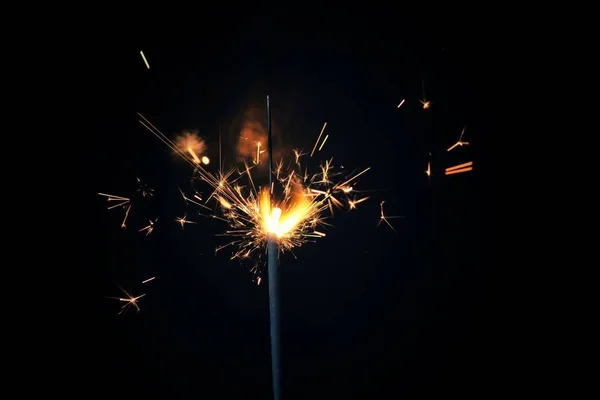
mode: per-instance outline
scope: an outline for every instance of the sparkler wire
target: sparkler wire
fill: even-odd
[[[274,400],[281,400],[281,345],[280,316],[281,312],[280,301],[279,278],[280,267],[279,266],[279,250],[278,239],[275,234],[270,233],[267,240],[268,273],[270,324],[271,350],[272,374],[273,396]],[[273,197],[272,168],[272,132],[270,102],[270,98],[267,94],[266,100],[267,108],[267,120],[269,176],[269,181],[271,196],[271,202]]]

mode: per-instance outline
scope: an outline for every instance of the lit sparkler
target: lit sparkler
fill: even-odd
[[[282,192],[279,197],[272,195],[269,187],[257,186],[251,171],[254,167],[244,163],[242,168],[233,168],[227,171],[221,169],[215,174],[208,171],[180,148],[144,117],[140,114],[141,118],[139,122],[151,132],[195,167],[196,174],[212,188],[212,192],[202,203],[191,200],[180,190],[182,197],[188,202],[210,209],[206,204],[213,199],[219,205],[220,213],[211,215],[215,218],[227,222],[228,228],[222,236],[231,238],[230,243],[217,247],[216,252],[231,247],[233,251],[230,259],[254,260],[253,272],[259,274],[263,262],[268,236],[273,234],[278,238],[279,252],[291,251],[307,242],[326,236],[319,228],[327,225],[325,211],[333,212],[333,208],[342,208],[353,209],[367,198],[350,198],[349,194],[358,177],[367,172],[370,167],[354,174],[346,175],[334,168],[332,159],[326,160],[315,174],[309,174],[307,167],[302,165],[301,159],[304,154],[299,150],[295,150],[291,162],[279,161],[273,172],[273,185],[277,185],[276,193]],[[325,122],[311,154],[313,154],[326,127]]]
[[[148,62],[143,52],[144,51],[140,51],[140,53],[145,64],[148,70],[149,69],[150,69],[149,63]]]
[[[153,221],[154,220],[149,220],[149,225],[146,226],[140,229],[139,228],[139,232],[145,232],[147,237],[149,235],[154,231],[155,225],[155,224],[158,220],[158,218],[157,218]]]

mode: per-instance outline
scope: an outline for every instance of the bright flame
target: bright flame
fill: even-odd
[[[271,233],[275,234],[279,238],[284,238],[304,223],[313,215],[317,212],[318,207],[313,206],[315,203],[311,202],[305,194],[301,192],[294,195],[293,203],[289,204],[283,211],[280,207],[275,207],[271,208],[271,203],[269,191],[264,189],[261,191],[260,208],[263,232],[267,235]]]

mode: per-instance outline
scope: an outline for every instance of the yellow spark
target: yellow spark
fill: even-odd
[[[406,99],[402,99],[402,101],[398,104],[397,108],[399,108],[404,104],[405,100]]]
[[[329,135],[326,135],[323,141],[319,147],[318,151],[321,151],[324,145],[327,140]]]
[[[461,133],[459,140],[453,145],[449,148],[447,150],[448,152],[452,150],[458,146],[469,145],[469,142],[463,142],[462,140],[466,127],[464,127]]]
[[[430,108],[431,102],[424,99],[419,101],[421,102],[422,106],[423,104],[423,109],[425,109],[425,110]]]
[[[312,157],[322,135],[327,125],[327,122],[325,122],[314,146],[312,151],[311,152],[310,157]]]
[[[159,220],[158,219],[157,217],[154,221],[150,220],[149,221],[149,225],[146,226],[138,230],[140,231],[137,232],[146,232],[146,236],[150,235],[153,232],[155,223]]]
[[[431,165],[430,161],[428,161],[427,168],[427,170],[425,172],[428,177],[432,176],[431,175]]]
[[[356,209],[356,205],[365,201],[369,199],[371,197],[365,197],[357,200],[350,200],[348,201],[349,209]]]
[[[146,294],[145,293],[139,296],[133,296],[131,295],[126,291],[122,288],[120,288],[123,293],[124,293],[126,297],[125,298],[119,297],[107,297],[109,298],[117,300],[123,302],[127,303],[126,304],[122,306],[120,311],[119,314],[126,313],[127,311],[130,307],[134,307],[138,313],[140,310],[140,306],[139,308],[138,300],[145,296]]]
[[[148,71],[150,68],[149,64],[143,52],[144,51],[140,51],[140,53],[146,66],[147,66]]]
[[[101,196],[106,197],[108,202],[117,202],[117,204],[113,204],[108,206],[109,210],[117,207],[121,207],[125,210],[124,217],[121,224],[121,228],[126,228],[126,222],[131,208],[130,199],[125,197],[102,193],[97,194]]]
[[[468,162],[451,167],[445,169],[445,175],[449,175],[467,172],[472,170],[473,168],[472,166],[473,164],[472,160],[471,162]]]
[[[150,278],[149,278],[145,280],[142,281],[142,285],[143,284],[147,283],[155,279],[157,277],[152,277]]]
[[[144,185],[138,177],[136,177],[137,182],[139,186],[137,190],[137,192],[141,192],[142,196],[145,197],[149,196],[153,196],[154,192],[154,189],[150,188],[145,184]]]
[[[184,225],[187,223],[188,224],[195,224],[197,223],[193,221],[189,221],[185,218],[187,218],[187,215],[182,216],[184,217],[179,217],[174,220],[180,224],[182,229],[184,229]]]
[[[395,229],[388,220],[394,218],[404,218],[404,216],[386,216],[384,213],[384,209],[383,204],[384,206],[385,201],[381,201],[380,206],[380,219],[377,225],[377,228],[383,222],[384,222],[398,235],[397,231]]]
[[[210,163],[210,159],[206,156],[203,156],[201,159],[201,160],[204,165],[208,165]]]

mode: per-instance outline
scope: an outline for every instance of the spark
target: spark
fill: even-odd
[[[266,252],[267,238],[272,235],[278,239],[280,252],[290,252],[306,243],[327,236],[319,227],[328,227],[326,210],[333,214],[333,208],[352,209],[368,198],[353,199],[349,197],[358,178],[368,171],[370,167],[355,174],[347,174],[335,168],[332,159],[324,161],[314,173],[308,173],[308,167],[301,164],[302,151],[294,150],[290,161],[283,159],[278,162],[273,173],[273,191],[266,185],[257,185],[252,172],[255,167],[244,164],[226,171],[222,169],[214,173],[210,172],[201,165],[195,164],[185,153],[181,154],[194,168],[199,180],[208,184],[212,191],[202,203],[207,204],[212,201],[216,206],[216,211],[209,216],[227,223],[226,231],[218,236],[229,238],[229,242],[216,248],[215,253],[228,249],[231,249],[230,259],[251,260],[253,264],[252,270],[256,275],[260,274]],[[140,114],[142,124],[171,148],[171,141]],[[200,205],[201,203],[193,202],[179,189],[182,197],[187,202]],[[326,128],[326,122],[321,132]],[[318,146],[318,140],[313,150]]]
[[[140,51],[140,53],[146,66],[147,66],[148,71],[150,68],[149,64],[143,52],[144,51]]]
[[[150,188],[145,184],[144,185],[138,177],[136,177],[139,187],[137,190],[139,193],[140,191],[143,197],[152,196],[154,195],[154,189]]]
[[[201,159],[201,160],[204,165],[208,165],[210,163],[210,159],[206,156],[203,156]]]
[[[472,161],[461,164],[452,167],[446,168],[445,173],[445,175],[449,175],[467,172],[473,170],[473,166],[472,168],[473,163]]]
[[[429,179],[431,176],[431,162],[429,159],[427,165],[427,171],[426,169],[425,173],[428,177]],[[429,152],[429,157],[431,157],[431,152]]]
[[[329,135],[326,135],[323,141],[319,147],[318,151],[321,151],[324,145],[327,140]]]
[[[463,142],[462,139],[465,132],[466,127],[465,126],[462,130],[459,140],[453,145],[449,148],[447,150],[448,152],[452,150],[458,146],[469,145],[469,142]]]
[[[401,99],[403,100],[398,104],[397,108],[399,109],[405,102],[405,99]]]
[[[107,298],[118,300],[127,303],[121,307],[119,314],[126,313],[129,308],[134,307],[138,313],[140,310],[140,306],[139,308],[138,300],[145,296],[145,293],[139,296],[132,296],[126,291],[122,288],[119,289],[124,293],[126,297],[109,297]]]
[[[325,122],[317,139],[314,146],[312,151],[311,152],[310,157],[312,157],[318,144],[321,137],[327,125],[327,122]]]
[[[146,232],[146,236],[150,235],[153,231],[155,226],[154,227],[155,223],[159,220],[158,219],[157,217],[154,221],[150,220],[149,221],[149,225],[146,226],[138,230],[140,231],[137,232]]]
[[[210,211],[212,211],[212,209],[201,203],[198,201],[202,201],[202,199],[198,194],[194,194],[194,197],[196,200],[188,198],[182,190],[178,187],[177,187],[183,199],[186,203],[191,203],[195,205],[206,209]]]
[[[391,224],[388,219],[399,218],[406,218],[403,216],[386,216],[384,213],[384,209],[383,204],[384,206],[385,201],[381,201],[380,204],[380,219],[377,225],[378,228],[382,222],[384,222],[398,235],[397,231],[396,230]]]
[[[142,284],[148,283],[149,282],[155,279],[156,279],[156,277],[153,277],[149,278],[145,280],[142,281]]]
[[[426,110],[430,108],[431,104],[431,102],[426,100],[425,89],[425,87],[423,75],[422,76],[421,78],[422,82],[422,100],[420,100],[420,102],[423,106],[423,109]]]
[[[196,222],[187,220],[187,215],[182,216],[184,217],[179,217],[174,220],[180,224],[182,229],[184,229],[184,225],[187,224],[196,224]]]
[[[349,210],[356,209],[356,205],[361,203],[369,199],[371,197],[364,197],[362,198],[348,201]]]
[[[98,195],[106,197],[108,202],[117,202],[117,204],[113,204],[108,206],[109,210],[117,207],[121,207],[125,210],[124,217],[121,224],[121,228],[126,228],[126,222],[128,218],[131,207],[130,200],[129,198],[108,194],[102,193],[98,193]]]

